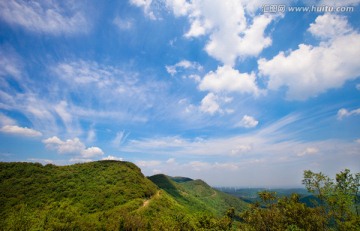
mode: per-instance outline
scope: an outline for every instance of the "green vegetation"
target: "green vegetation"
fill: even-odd
[[[309,196],[307,203],[313,203],[309,206],[302,202],[299,195],[295,194],[288,196],[281,195],[277,196],[275,192],[263,191],[258,193],[261,200],[250,205],[239,199],[214,189],[201,180],[194,180],[183,177],[171,177],[164,175],[157,175],[146,178],[137,166],[129,162],[111,161],[100,161],[66,166],[43,165],[36,163],[0,163],[0,230],[261,230],[285,230],[289,231],[312,230],[360,230],[359,199],[360,174],[351,174],[349,170],[342,171],[333,180],[321,173],[315,173],[305,170],[303,183],[307,189],[318,200],[312,200]]]
[[[81,227],[90,227],[96,229],[107,227],[112,222],[101,222],[117,214],[125,214],[136,209],[142,205],[143,201],[156,194],[158,188],[145,178],[138,167],[131,163],[112,161],[101,161],[97,162],[67,166],[42,165],[37,163],[0,163],[0,195],[1,227],[5,230],[62,230],[77,229]],[[22,229],[12,228],[21,225]]]
[[[261,208],[260,203],[255,203],[250,210],[245,211],[240,215],[243,220],[241,227],[242,230],[290,230],[296,231],[305,230],[325,230],[356,231],[360,230],[359,201],[360,173],[354,175],[350,174],[350,170],[346,170],[337,174],[335,181],[330,179],[329,177],[321,173],[314,173],[310,170],[304,171],[304,176],[303,183],[308,191],[313,194],[318,199],[312,201],[313,205],[308,207],[305,203],[301,203],[298,195],[294,194],[289,197],[284,197],[278,198],[274,192],[265,191],[258,194],[262,202],[266,206]]]
[[[179,177],[171,177],[161,174],[149,177],[149,179],[155,183],[159,188],[165,191],[173,197],[178,203],[183,205],[190,212],[196,212],[201,211],[206,212],[220,216],[225,214],[229,208],[234,208],[235,212],[239,212],[243,211],[248,208],[248,204],[241,200],[237,198],[227,194],[214,189],[207,184],[201,180],[193,180],[189,178]]]
[[[190,196],[185,196],[183,201],[178,199],[177,190],[163,190],[143,175],[138,167],[131,163],[116,161],[99,161],[95,162],[65,166],[43,165],[36,163],[0,163],[0,230],[228,230],[232,225],[234,212],[226,212],[225,206],[221,207],[221,211],[201,200],[201,195],[194,196],[197,192],[191,192],[190,188],[186,191]],[[174,178],[183,184],[189,182],[189,178]],[[177,185],[177,183],[169,178],[169,182],[162,182],[171,188],[171,184]],[[204,183],[209,191],[213,189]]]

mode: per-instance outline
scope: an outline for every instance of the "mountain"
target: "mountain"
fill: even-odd
[[[99,161],[65,166],[57,166],[49,164],[44,166],[38,163],[0,163],[0,230],[178,230],[225,229],[232,223],[229,218],[223,217],[228,208],[233,207],[240,211],[246,208],[246,203],[213,189],[203,181],[182,177],[170,177],[163,175],[157,175],[147,178],[143,175],[138,167],[130,162],[114,161]]]
[[[241,200],[237,198],[217,190],[209,186],[208,184],[201,180],[193,180],[189,178],[179,177],[172,177],[161,174],[152,176],[148,178],[157,185],[161,189],[165,191],[173,197],[178,203],[188,207],[188,211],[207,211],[214,214],[221,215],[225,214],[228,209],[232,207],[237,212],[242,211],[247,208],[248,204]]]

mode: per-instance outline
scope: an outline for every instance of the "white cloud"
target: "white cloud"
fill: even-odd
[[[356,87],[356,89],[360,91],[360,84],[357,84]]]
[[[153,11],[151,9],[152,0],[130,0],[130,3],[135,6],[143,8],[144,12],[150,19],[155,20],[156,18]]]
[[[96,139],[96,133],[94,129],[89,129],[89,132],[88,130],[86,141],[89,143],[91,143],[95,141]]]
[[[43,140],[43,142],[46,146],[48,149],[52,149],[57,151],[58,153],[63,154],[71,154],[78,155],[82,158],[88,159],[92,157],[99,156],[103,155],[104,153],[100,148],[96,147],[92,147],[86,148],[86,146],[81,142],[79,138],[69,139],[65,141],[63,141],[57,137],[55,136],[54,136],[47,139]]]
[[[201,102],[200,109],[203,112],[208,113],[212,115],[216,113],[216,112],[220,112],[222,111],[218,102],[217,101],[219,100],[218,96],[217,96],[213,93],[208,93],[202,100]]]
[[[244,115],[241,121],[237,124],[236,123],[236,127],[252,128],[257,126],[258,125],[258,121],[253,117],[246,115]]]
[[[199,71],[203,69],[203,67],[199,64],[196,62],[191,62],[187,60],[181,60],[181,61],[177,63],[174,65],[169,65],[165,66],[166,69],[168,73],[172,76],[173,76],[178,73],[179,69],[186,70],[190,69],[191,70],[195,70]]]
[[[137,165],[140,167],[153,167],[158,166],[162,163],[161,161],[151,160],[149,161],[140,161],[136,162],[136,166]]]
[[[297,156],[301,157],[303,156],[310,155],[314,155],[318,153],[319,153],[319,149],[318,149],[314,147],[309,147],[307,148],[303,151],[297,154]]]
[[[18,80],[21,76],[21,65],[22,67],[21,62],[15,53],[10,49],[6,47],[0,47],[0,51],[2,54],[0,57],[0,76],[5,76],[3,77],[10,76],[14,78]]]
[[[0,113],[0,124],[1,126],[10,125],[16,125],[16,121],[11,118],[4,115]]]
[[[287,87],[286,97],[290,100],[305,100],[325,92],[330,89],[341,87],[346,81],[357,79],[360,75],[360,66],[357,60],[358,55],[360,52],[360,34],[354,31],[343,35],[343,34],[330,33],[321,35],[326,37],[333,36],[330,40],[321,42],[319,46],[315,46],[300,44],[298,49],[287,53],[281,52],[270,60],[262,59],[258,60],[259,70],[262,75],[269,77],[268,85],[268,89],[273,90],[277,90],[283,86]],[[315,35],[320,35],[319,31],[323,26],[323,20],[318,20],[311,28],[317,28],[312,30]],[[340,24],[344,24],[344,17],[331,17],[331,25],[336,27],[338,24],[333,20],[338,20]]]
[[[269,15],[261,15],[253,18],[253,24],[245,29],[240,29],[230,28],[224,27],[212,33],[210,37],[210,41],[206,45],[205,49],[209,55],[215,58],[223,63],[227,65],[234,66],[237,58],[241,58],[249,56],[258,56],[263,49],[271,45],[271,37],[264,37],[264,32],[269,23],[273,20]],[[234,34],[234,29],[239,32]],[[240,25],[234,24],[234,28],[235,27]],[[240,34],[244,34],[241,37]]]
[[[63,1],[61,5],[56,1],[24,1],[9,0],[5,1],[0,1],[0,18],[10,24],[21,26],[30,31],[47,33],[55,35],[64,34],[73,34],[86,32],[89,27],[87,20],[82,12],[76,9],[73,1]]]
[[[176,159],[175,158],[171,158],[167,160],[166,163],[169,164],[176,164]]]
[[[13,135],[23,136],[30,137],[37,137],[42,136],[42,133],[33,129],[25,127],[21,127],[14,125],[6,125],[0,129],[1,132]]]
[[[53,108],[56,113],[60,118],[63,123],[64,127],[66,128],[66,132],[69,134],[77,135],[81,133],[82,132],[77,120],[74,119],[72,114],[71,113],[72,111],[66,101],[60,101],[59,103],[53,106]]]
[[[68,80],[79,85],[96,84],[100,88],[111,85],[113,83],[112,80],[113,75],[120,74],[121,71],[117,69],[110,66],[102,66],[95,62],[87,62],[83,60],[79,60],[77,61],[64,63],[60,63],[56,66],[51,69],[60,77]]]
[[[166,0],[166,3],[167,7],[171,8],[175,16],[185,16],[189,11],[191,7],[191,4],[186,0]]]
[[[271,15],[262,15],[254,16],[253,11],[256,11],[258,4],[251,4],[247,2],[235,0],[229,0],[225,2],[220,0],[204,0],[187,2],[179,0],[166,0],[167,5],[173,12],[175,16],[186,16],[190,24],[190,28],[185,35],[186,38],[197,37],[208,34],[210,38],[205,47],[205,49],[209,55],[227,65],[233,66],[239,57],[257,56],[265,48],[271,45],[271,38],[264,35],[265,30],[275,16]]]
[[[343,118],[348,117],[354,115],[360,115],[360,108],[349,111],[346,109],[343,108],[339,110],[337,114],[337,118],[338,120],[342,120]]]
[[[73,163],[81,163],[94,161],[92,159],[80,158],[71,158],[69,161]]]
[[[220,92],[231,92],[244,93],[251,94],[257,96],[260,92],[256,84],[256,79],[255,74],[240,73],[240,72],[236,70],[229,66],[225,65],[217,68],[216,72],[209,72],[202,80],[199,85],[199,89],[203,91]]]
[[[72,153],[79,153],[85,150],[85,145],[78,139],[80,138],[68,139],[66,141],[62,141],[62,140],[55,136],[54,136],[47,139],[43,140],[43,142],[46,146],[46,147],[50,149],[54,149],[61,154]]]
[[[264,186],[269,185],[289,186],[301,184],[301,176],[305,168],[324,172],[331,175],[346,167],[359,171],[359,165],[360,158],[358,154],[360,150],[359,141],[338,139],[327,139],[314,141],[302,140],[303,134],[308,134],[306,130],[299,134],[299,130],[293,126],[308,127],[309,121],[304,120],[310,115],[290,115],[274,123],[250,133],[219,138],[201,138],[187,139],[179,137],[156,137],[128,142],[121,150],[130,155],[146,153],[151,156],[158,156],[162,160],[151,160],[140,162],[142,170],[145,174],[152,175],[154,169],[169,175],[178,175],[185,176],[195,179],[201,178],[212,185]],[[235,178],[225,177],[230,175],[240,176]],[[255,176],[249,180],[248,175]],[[176,164],[170,164],[176,159]],[[313,121],[320,119],[316,117]],[[172,158],[168,159],[170,153]],[[284,171],[288,173],[283,175]]]
[[[307,30],[313,34],[313,35],[322,39],[329,39],[335,38],[339,36],[342,36],[352,31],[352,29],[348,24],[347,20],[345,16],[336,15],[332,14],[323,14],[325,15],[318,16],[315,21],[315,23],[311,23],[309,29]]]
[[[117,121],[138,122],[145,123],[148,119],[148,109],[161,108],[162,111],[168,110],[169,106],[175,100],[173,96],[169,95],[167,89],[168,85],[164,82],[156,80],[153,76],[141,79],[141,75],[125,68],[120,68],[117,66],[105,65],[90,61],[78,60],[68,62],[64,62],[50,67],[51,72],[57,76],[56,85],[63,86],[60,92],[64,95],[72,94],[75,90],[80,98],[79,102],[69,104],[67,108],[74,119],[72,125],[77,125],[78,118],[90,118],[94,120],[100,119],[109,121],[109,118]],[[95,105],[96,108],[88,107],[91,105]],[[158,104],[160,98],[163,104]],[[79,136],[76,132],[73,136]]]
[[[81,151],[81,155],[86,158],[88,158],[96,156],[100,156],[104,154],[104,153],[100,148],[96,147],[88,147],[90,148],[86,148],[86,149]]]
[[[102,160],[112,160],[123,161],[123,158],[113,156],[109,155],[106,157],[102,158]]]
[[[201,171],[211,168],[211,164],[207,163],[208,162],[197,161],[193,161],[189,163],[190,167],[194,169],[196,171]]]
[[[236,156],[239,154],[246,154],[246,156],[257,154],[261,156],[265,153],[269,153],[269,155],[274,155],[282,153],[286,153],[287,156],[290,149],[293,153],[295,145],[299,147],[296,153],[303,151],[307,147],[317,146],[315,145],[306,145],[298,141],[294,137],[294,132],[285,129],[301,121],[301,117],[292,115],[280,120],[268,126],[253,132],[240,135],[221,138],[213,138],[205,139],[201,138],[187,139],[178,136],[170,137],[156,137],[140,140],[132,140],[122,147],[122,152],[156,154],[170,154],[182,156],[184,155],[203,156]]]
[[[125,133],[125,131],[120,131],[122,132],[117,132],[117,133],[113,141],[112,140],[112,144],[116,147],[119,147],[126,139],[129,134]]]
[[[132,28],[133,26],[133,21],[129,19],[123,19],[118,16],[116,17],[115,17],[113,21],[114,25],[115,25],[121,30],[128,30]]]
[[[355,6],[359,4],[360,2],[360,0],[344,0],[340,1],[336,0],[320,0],[319,2],[318,0],[318,5],[323,6],[325,5],[326,6],[332,5],[337,6]]]
[[[236,146],[232,151],[231,149],[231,154],[229,155],[234,156],[235,156],[246,153],[252,150],[252,146],[248,145],[240,145]]]

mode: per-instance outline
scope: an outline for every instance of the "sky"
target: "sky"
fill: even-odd
[[[304,170],[321,171],[331,177],[348,167],[354,174],[360,170],[360,0],[310,0],[300,1],[266,0],[134,0],[108,1],[46,0],[42,1],[0,0],[0,161],[15,161],[62,165],[107,159],[129,161],[138,165],[146,176],[160,173],[202,179],[213,186],[256,187],[300,187]]]

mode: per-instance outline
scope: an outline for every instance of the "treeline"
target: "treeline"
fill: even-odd
[[[148,178],[144,177],[139,168],[132,163],[115,161],[99,161],[90,163],[67,166],[42,165],[31,163],[0,163],[0,230],[124,230],[128,231],[145,230],[240,230],[256,231],[281,230],[287,231],[350,230],[360,230],[359,199],[360,173],[352,174],[347,169],[337,174],[334,180],[323,174],[309,171],[304,172],[303,184],[317,199],[309,206],[301,202],[298,195],[294,194],[288,197],[277,197],[276,193],[267,191],[259,192],[261,202],[250,204],[245,208],[237,200],[212,189],[203,181],[187,179],[172,179],[160,175]],[[232,204],[240,206],[225,210],[223,206]]]
[[[285,230],[289,231],[312,230],[325,230],[356,231],[360,230],[359,201],[360,173],[354,175],[349,172],[351,171],[347,169],[337,174],[334,181],[322,173],[315,173],[309,170],[304,172],[303,183],[308,191],[314,195],[318,200],[313,200],[313,206],[308,206],[300,202],[299,195],[295,194],[288,197],[277,198],[275,193],[267,191],[259,193],[261,199],[265,206],[261,208],[260,203],[253,204],[250,209],[239,215],[242,220],[241,230]]]

